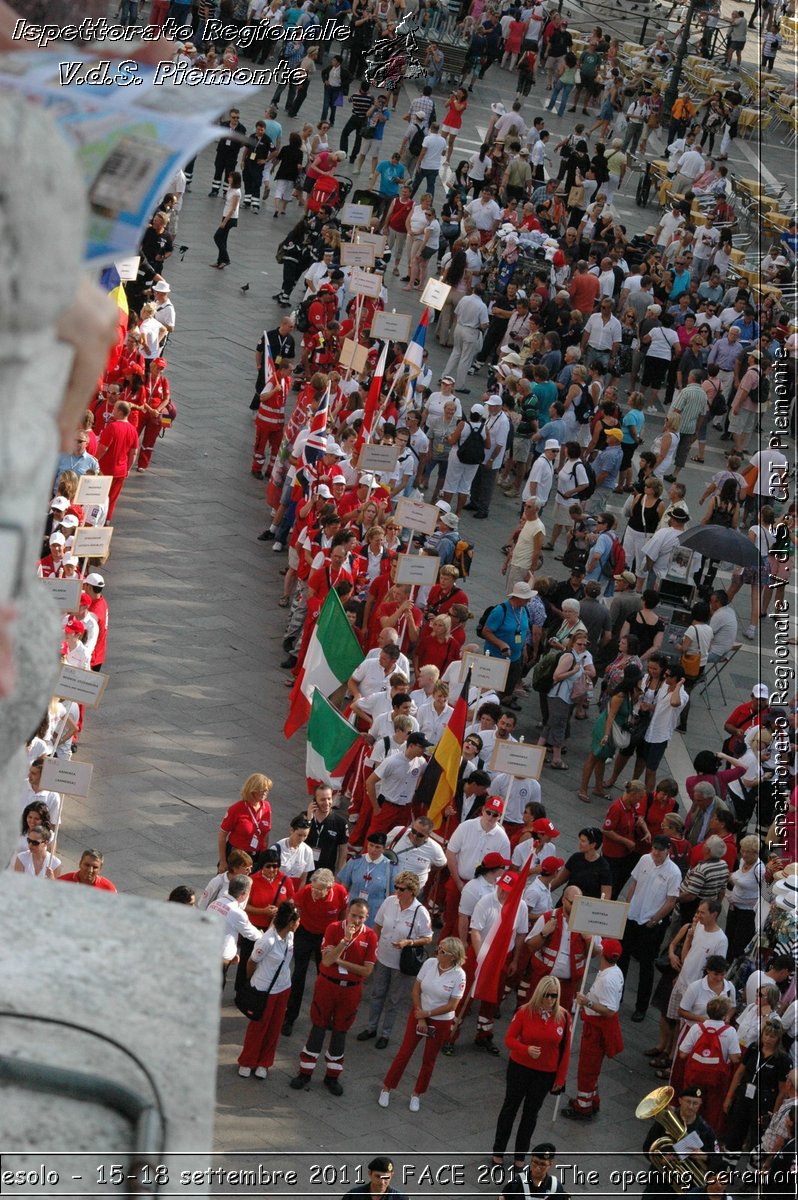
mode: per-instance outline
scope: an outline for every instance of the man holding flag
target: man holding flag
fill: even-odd
[[[478,817],[461,823],[450,838],[446,851],[449,879],[446,886],[446,912],[442,937],[456,935],[460,894],[466,882],[474,877],[475,870],[488,853],[496,853],[506,860],[510,859],[510,841],[500,823],[504,808],[504,803],[500,796],[490,796]]]
[[[284,358],[278,367],[272,356],[268,336],[264,334],[263,368],[264,384],[259,397],[259,403],[255,419],[255,438],[251,468],[252,475],[259,479],[265,478],[270,472],[272,461],[276,459],[282,442],[286,405],[290,387],[292,362]],[[265,456],[267,447],[269,452],[268,463]]]

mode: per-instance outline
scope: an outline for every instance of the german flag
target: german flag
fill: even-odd
[[[428,808],[427,814],[436,830],[442,825],[444,809],[452,802],[456,789],[467,720],[468,702],[471,674],[469,669],[460,694],[453,708],[452,714],[427,766],[419,786],[415,802]]]

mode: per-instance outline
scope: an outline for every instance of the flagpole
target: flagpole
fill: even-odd
[[[568,1048],[569,1059],[573,1044],[576,1028],[581,1012],[581,1006],[577,1005],[576,995],[572,1003],[571,1014],[572,1018],[569,1035]],[[578,991],[584,993],[592,954],[594,938],[590,937],[585,965],[580,986]],[[560,1093],[556,1098],[552,1119],[552,1123],[556,1122],[563,1093]]]

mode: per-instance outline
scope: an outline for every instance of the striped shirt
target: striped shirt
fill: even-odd
[[[354,116],[358,118],[364,118],[374,103],[374,97],[369,93],[365,94],[358,92],[349,98],[349,101],[352,106]]]
[[[697,896],[699,900],[707,900],[719,898],[724,894],[729,876],[729,869],[725,860],[721,858],[717,860],[707,860],[702,862],[688,871],[682,885],[683,891],[688,892],[693,896]]]
[[[699,418],[707,412],[708,408],[707,396],[700,384],[694,382],[681,389],[671,407],[670,412],[677,412],[681,414],[681,421],[679,431],[681,436],[694,434]]]

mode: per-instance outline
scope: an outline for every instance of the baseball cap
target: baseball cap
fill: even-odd
[[[79,559],[75,556],[71,554],[64,556],[63,561],[63,566],[72,566],[76,567],[79,566]]]
[[[484,856],[480,865],[487,870],[493,870],[506,867],[510,865],[508,861],[500,854],[496,852],[491,852]]]
[[[555,439],[547,439],[544,444],[544,450],[552,450],[559,451],[561,448],[560,443]]]
[[[619,429],[614,428],[610,428],[605,431],[606,437],[615,439],[619,441],[623,439],[623,432]]]
[[[484,418],[486,414],[485,409],[481,404],[475,404],[470,411],[470,415],[473,417]]]
[[[334,439],[328,439],[324,453],[342,458],[345,456],[344,452]]]
[[[61,519],[60,523],[62,527],[71,528],[75,528],[79,526],[79,518],[74,514],[68,513]]]
[[[105,584],[104,578],[100,573],[92,572],[85,578],[85,583],[94,588],[100,589],[104,588]],[[91,602],[91,598],[87,598],[87,602]]]
[[[360,485],[371,486],[375,483],[375,478],[373,474],[369,473],[361,474],[358,481]]]
[[[517,879],[517,874],[508,871],[500,876],[496,882],[496,888],[504,892],[510,892],[512,889]]]
[[[66,632],[80,636],[85,632],[85,626],[83,622],[77,618],[71,616],[64,626]]]
[[[560,835],[560,832],[548,818],[538,818],[533,822],[532,829],[534,833],[542,834],[551,837],[556,837]]]
[[[440,499],[435,502],[435,507],[439,509],[443,513],[451,513],[451,506],[447,501]]]
[[[602,938],[602,955],[608,960],[614,961],[620,958],[622,954],[622,947],[621,942],[613,938]]]
[[[768,686],[762,683],[757,683],[752,690],[752,696],[757,699],[767,699],[769,696],[769,691]]]
[[[374,832],[366,836],[366,843],[377,844],[383,846],[387,844],[387,835],[383,832]]]
[[[64,496],[55,496],[51,502],[50,507],[51,509],[55,509],[62,512],[69,508],[69,502]]]
[[[556,874],[565,864],[565,860],[555,856],[548,856],[540,863],[540,873],[547,876]]]
[[[66,540],[64,534],[60,532],[52,533],[48,540],[50,545],[65,545]]]
[[[493,394],[488,397],[486,403],[490,406],[501,406],[503,402],[501,396],[497,394]]]
[[[630,587],[636,584],[636,578],[634,573],[628,570],[625,570],[619,574],[614,576],[614,580],[617,581],[624,580]]]
[[[426,748],[434,744],[427,739],[423,733],[419,732],[414,732],[409,734],[406,744],[409,745],[417,745]]]
[[[758,362],[761,358],[761,354],[759,350],[756,349],[748,351],[748,356],[753,358]]]
[[[320,484],[317,489],[317,496],[318,496],[324,499],[328,499],[332,498],[332,494],[329,488],[326,484]]]
[[[499,795],[493,795],[488,798],[484,805],[484,811],[494,812],[501,815],[504,811],[504,801]]]

